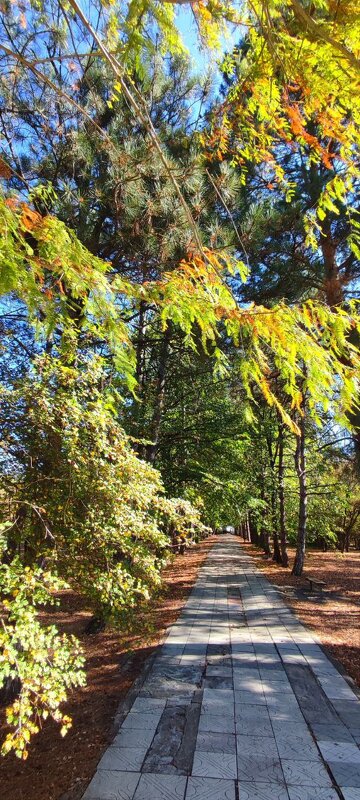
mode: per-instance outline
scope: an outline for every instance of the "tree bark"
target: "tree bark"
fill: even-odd
[[[279,507],[280,537],[281,562],[284,567],[288,567],[289,563],[286,542],[286,528],[285,505],[284,474],[284,424],[281,420],[279,423],[279,439],[278,462],[278,485]]]
[[[295,467],[299,482],[299,516],[296,554],[292,571],[292,575],[301,576],[303,571],[305,557],[306,547],[307,519],[307,487],[306,464],[305,431],[305,398],[302,403],[302,409],[303,413],[299,423],[300,433],[297,437],[295,456]]]
[[[269,529],[268,529],[266,517],[267,512],[265,507],[262,512],[261,531],[260,533],[261,543],[265,553],[267,556],[271,556],[270,537]],[[261,500],[265,501],[265,478],[263,474],[262,478],[261,495]]]
[[[136,437],[141,439],[143,435],[144,398],[145,349],[146,347],[145,335],[146,303],[142,299],[139,306],[139,314],[137,334],[136,351],[135,377],[136,381],[136,398],[134,398],[133,419],[134,429]],[[146,457],[146,449],[144,444],[137,442],[134,445],[134,450],[140,458]]]
[[[247,541],[250,542],[252,541],[251,533],[250,516],[248,511],[246,519],[246,527]]]
[[[153,465],[156,456],[159,439],[165,396],[165,387],[167,362],[171,337],[171,328],[169,323],[164,334],[161,346],[157,377],[156,390],[153,414],[151,423],[150,434],[151,443],[146,448],[146,459]]]
[[[255,520],[251,520],[251,541],[256,545],[260,544],[259,543],[259,533],[258,526],[256,518]]]
[[[272,433],[269,431],[266,437],[268,450],[270,468],[271,470],[271,491],[270,498],[271,520],[271,527],[273,543],[273,561],[280,564],[281,562],[281,556],[279,543],[279,539],[277,531],[276,504],[276,490],[275,467],[277,455],[277,446],[274,447]]]
[[[320,237],[320,244],[323,258],[324,270],[324,289],[328,305],[332,308],[343,302],[344,297],[344,293],[336,258],[337,252],[337,246],[332,236],[331,223],[328,214],[322,224],[322,231]]]
[[[273,485],[271,493],[271,518],[272,522],[273,542],[273,561],[279,564],[282,563],[279,539],[277,531],[277,526],[276,503],[276,497],[275,486]]]
[[[145,328],[146,304],[144,300],[140,300],[139,313],[138,332],[136,350],[136,361],[135,376],[138,386],[138,394],[140,392],[143,384],[143,379],[144,367],[143,363],[144,359],[145,333]]]

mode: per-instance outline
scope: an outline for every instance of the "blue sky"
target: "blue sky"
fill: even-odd
[[[177,25],[181,33],[183,40],[189,51],[194,63],[194,70],[199,73],[211,67],[216,70],[216,64],[221,58],[222,54],[229,50],[238,42],[240,32],[238,28],[234,30],[229,30],[229,36],[222,38],[222,52],[211,53],[203,46],[200,41],[191,8],[187,5],[180,5],[176,11]]]
[[[193,15],[189,6],[184,5],[177,8],[177,25],[181,33],[184,43],[188,49],[194,62],[196,71],[206,68],[209,64],[210,59],[209,54],[204,47],[200,44],[197,30],[195,26]]]

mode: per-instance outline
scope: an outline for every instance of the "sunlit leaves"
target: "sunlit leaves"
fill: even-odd
[[[2,745],[2,755],[14,751],[19,758],[26,759],[28,754],[28,745],[32,736],[38,732],[46,719],[50,717],[61,726],[63,736],[71,725],[71,718],[61,710],[61,704],[66,700],[70,689],[85,684],[84,659],[79,645],[74,636],[60,635],[54,626],[42,627],[37,617],[37,607],[53,602],[51,593],[62,585],[51,572],[24,567],[19,559],[13,559],[11,563],[0,566],[1,587],[4,596],[0,632],[0,686],[7,681],[14,681],[19,688],[14,701],[6,707],[6,720],[11,729]]]
[[[26,303],[33,321],[46,337],[52,335],[59,324],[65,330],[71,330],[74,325],[93,336],[101,339],[105,337],[119,369],[131,384],[134,359],[128,330],[121,316],[121,312],[106,274],[109,265],[89,253],[70,228],[53,216],[42,216],[25,203],[19,204],[0,195],[0,293],[14,292]],[[126,304],[126,283],[121,283]]]
[[[287,3],[261,0],[255,3],[243,4],[246,34],[242,32],[243,48],[238,48],[224,59],[224,71],[232,80],[225,99],[214,111],[211,128],[204,137],[204,144],[209,159],[222,159],[226,153],[243,173],[245,179],[248,166],[258,165],[263,178],[272,189],[277,183],[290,200],[289,190],[277,155],[285,146],[290,152],[298,152],[308,164],[317,163],[329,171],[328,183],[324,190],[318,212],[320,224],[327,209],[336,213],[336,205],[333,201],[335,173],[337,199],[351,206],[359,175],[358,158],[360,139],[360,114],[359,97],[360,63],[358,59],[360,36],[358,3],[340,4],[335,11],[329,2],[315,4],[310,14],[297,0]],[[310,237],[308,241],[315,246],[316,240]]]
[[[15,437],[19,449],[17,471],[8,479],[6,512],[11,519],[2,526],[0,555],[5,550],[10,537],[20,555],[10,557],[0,568],[1,587],[3,592],[0,637],[0,686],[8,679],[19,681],[19,691],[7,709],[7,722],[11,729],[3,745],[3,754],[13,750],[21,758],[26,758],[28,742],[49,715],[60,725],[64,736],[72,722],[61,708],[72,688],[85,683],[84,662],[76,638],[59,634],[55,626],[43,627],[37,616],[37,606],[52,602],[52,593],[65,585],[55,576],[60,575],[87,599],[87,603],[104,619],[119,624],[128,624],[139,605],[148,601],[161,582],[160,572],[169,557],[170,531],[177,532],[191,541],[207,532],[196,509],[188,501],[165,499],[160,472],[138,458],[115,414],[116,391],[107,382],[102,361],[98,358],[71,367],[54,358],[42,357],[35,362],[29,374],[15,389],[1,392],[4,409],[12,408],[11,423],[1,419],[5,456]],[[33,555],[33,562],[47,560],[47,571],[26,566],[22,557],[26,545]]]
[[[253,398],[253,387],[257,385],[269,404],[276,407],[289,427],[294,429],[294,423],[269,382],[274,364],[281,377],[285,391],[293,407],[300,408],[299,384],[308,390],[310,411],[316,416],[316,408],[331,399],[341,420],[345,422],[345,412],[351,408],[357,396],[360,360],[358,351],[349,341],[349,333],[360,324],[358,305],[350,302],[347,310],[339,308],[333,310],[313,300],[294,308],[282,303],[270,309],[260,306],[238,307],[227,280],[223,262],[206,254],[204,259],[197,257],[180,264],[178,268],[155,284],[149,284],[142,289],[159,306],[160,314],[165,321],[170,319],[181,327],[186,334],[190,345],[195,346],[194,324],[200,329],[203,347],[214,356],[221,355],[221,350],[216,349],[219,332],[224,325],[227,334],[241,352],[241,379],[249,397]]]

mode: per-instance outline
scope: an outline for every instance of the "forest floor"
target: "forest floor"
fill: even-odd
[[[113,722],[119,704],[141,671],[147,659],[163,639],[166,629],[175,622],[194,584],[199,570],[216,538],[210,537],[181,556],[177,556],[163,572],[164,583],[160,598],[139,618],[137,632],[125,635],[110,629],[90,636],[83,633],[92,615],[77,595],[69,591],[61,594],[61,606],[44,617],[44,622],[57,625],[61,631],[78,636],[84,649],[86,658],[87,686],[74,692],[66,708],[73,720],[73,727],[63,740],[60,736],[58,726],[51,722],[47,722],[31,744],[27,761],[23,762],[11,755],[0,761],[0,800],[79,800],[93,774],[101,755],[114,736]],[[0,741],[4,739],[5,730],[0,725]]]
[[[295,549],[289,548],[290,568],[281,567],[270,560],[255,546],[246,543],[246,551],[254,557],[257,565],[274,585],[280,589],[284,599],[294,610],[301,620],[315,632],[330,655],[343,665],[346,671],[360,687],[360,552],[354,551],[343,554],[337,551],[325,552],[318,550],[309,550],[306,556],[304,577],[298,578],[290,574],[295,553]],[[310,592],[308,583],[304,578],[307,574],[327,583],[323,591]]]

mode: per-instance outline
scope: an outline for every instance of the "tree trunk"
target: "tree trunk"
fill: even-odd
[[[256,520],[252,522],[251,529],[251,541],[256,545],[260,544],[259,543],[259,533],[257,521]]]
[[[100,611],[99,614],[94,615],[89,621],[85,629],[85,633],[88,635],[95,635],[100,632],[104,631],[106,625],[106,621]]]
[[[145,349],[145,335],[146,303],[142,300],[139,307],[139,315],[136,348],[136,360],[135,369],[136,391],[137,396],[134,400],[133,413],[133,420],[135,436],[141,439],[143,435],[144,395]],[[140,458],[146,458],[146,448],[144,444],[135,441],[134,446],[134,450]]]
[[[350,546],[351,533],[351,529],[349,528],[348,527],[345,531],[344,542],[344,548],[345,552],[349,552]]]
[[[279,507],[280,537],[281,562],[284,567],[288,567],[289,561],[286,544],[286,528],[285,505],[284,476],[284,424],[281,420],[279,423],[279,439],[278,462],[278,485]]]
[[[297,437],[295,457],[295,467],[299,482],[299,513],[298,532],[296,553],[293,567],[292,574],[298,576],[302,575],[304,565],[306,546],[307,518],[307,492],[306,469],[305,429],[305,398],[302,403],[303,414],[300,419],[299,425],[300,429],[300,433]]]
[[[141,393],[143,383],[144,363],[145,329],[146,305],[145,300],[141,300],[139,307],[139,314],[138,331],[136,349],[136,361],[135,376],[138,387],[137,391]]]
[[[328,305],[332,308],[343,302],[344,297],[344,293],[338,266],[337,261],[337,245],[332,236],[331,222],[328,214],[322,224],[322,231],[320,235],[320,244],[323,258],[324,270],[324,289]]]
[[[275,488],[274,484],[271,493],[271,519],[272,523],[273,543],[273,561],[279,564],[282,563],[281,556],[279,541],[277,530],[276,505],[276,497]]]
[[[169,350],[169,346],[171,338],[171,329],[169,324],[168,324],[162,341],[158,369],[156,390],[153,413],[150,431],[151,444],[147,445],[146,450],[146,458],[152,465],[155,460],[161,425],[165,396],[165,391],[166,369]]]
[[[262,512],[262,518],[261,523],[260,536],[261,544],[263,548],[266,555],[271,557],[270,536],[269,529],[267,523],[267,511],[265,507]],[[265,477],[263,473],[262,477],[261,492],[261,500],[265,502]]]

